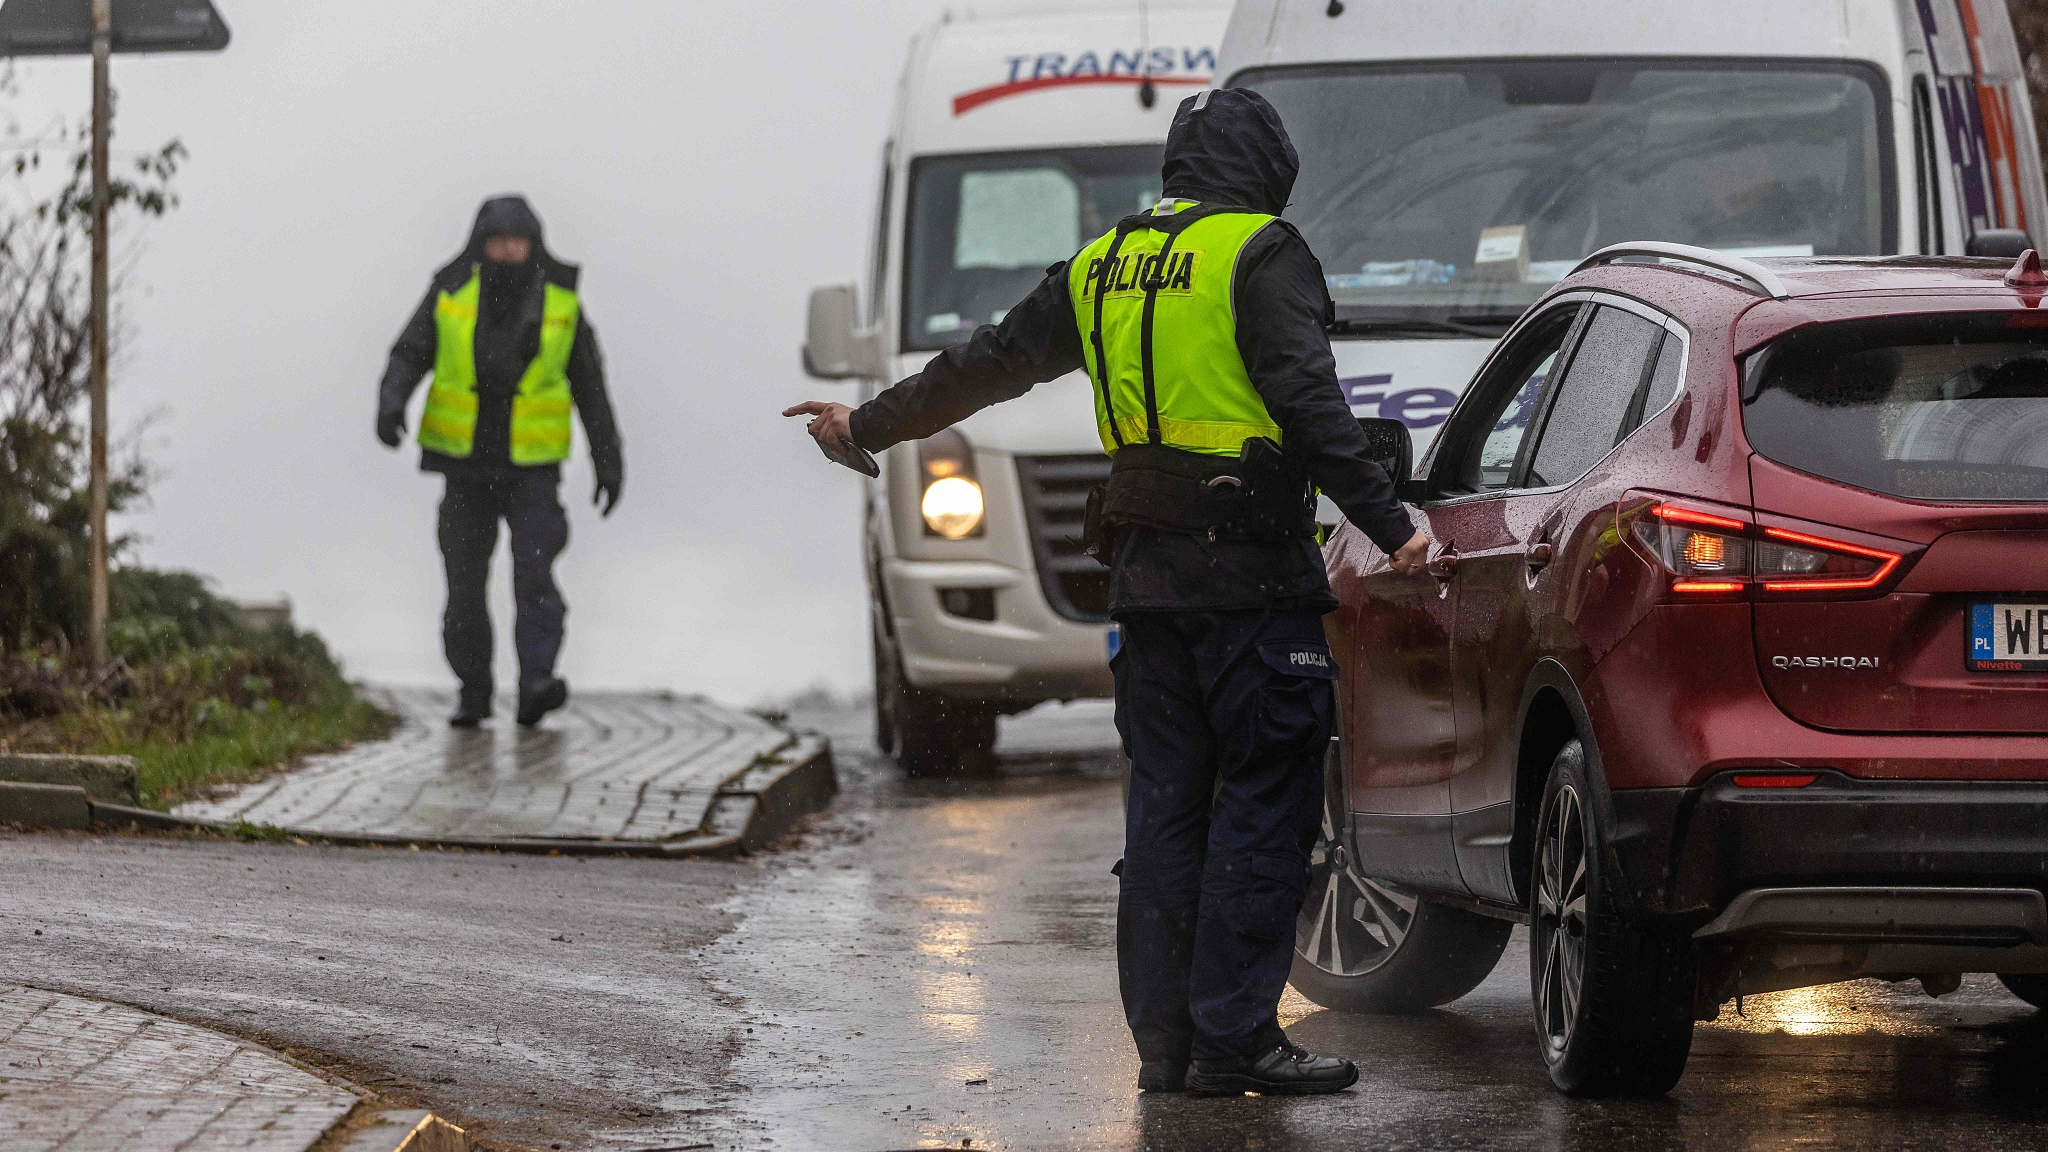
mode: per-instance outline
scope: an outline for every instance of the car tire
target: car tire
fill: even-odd
[[[1605,832],[1598,819],[1583,744],[1573,739],[1555,757],[1539,811],[1530,878],[1530,954],[1532,999],[1539,1042],[1553,1085],[1570,1095],[1654,1097],[1670,1091],[1684,1071],[1692,1035],[1696,956],[1687,936],[1636,922],[1627,915],[1606,855]]]
[[[1348,822],[1341,757],[1334,741],[1325,768],[1325,796],[1322,826],[1311,856],[1311,884],[1297,921],[1295,954],[1289,982],[1305,997],[1322,1006],[1348,1012],[1388,1014],[1416,1013],[1457,999],[1479,985],[1496,967],[1512,933],[1513,923],[1428,901],[1394,883],[1359,875],[1341,832]]]
[[[2048,975],[2038,974],[2010,974],[2000,973],[1997,978],[2012,994],[2038,1009],[2048,1008]]]

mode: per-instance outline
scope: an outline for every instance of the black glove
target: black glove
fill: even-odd
[[[405,431],[405,421],[403,409],[380,411],[377,418],[376,429],[378,439],[388,447],[396,448],[400,445]]]
[[[601,516],[608,517],[619,500],[623,484],[622,469],[609,469],[598,472],[592,500],[593,505],[601,505]]]

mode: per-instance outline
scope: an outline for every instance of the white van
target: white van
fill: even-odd
[[[1178,100],[1212,84],[1227,4],[1150,0],[1052,8],[997,18],[943,20],[915,38],[899,86],[883,162],[864,292],[850,285],[817,289],[810,299],[804,363],[814,377],[857,380],[863,401],[984,324],[998,322],[1056,263],[1159,197],[1163,142]],[[879,742],[911,772],[945,771],[985,753],[994,741],[996,716],[1041,702],[1111,694],[1108,660],[1116,634],[1106,615],[1107,570],[1079,550],[1080,522],[1087,490],[1107,477],[1086,376],[1077,372],[970,418],[944,434],[889,449],[865,502],[865,555],[870,591]]]
[[[1287,214],[1321,259],[1337,310],[1337,365],[1355,413],[1404,421],[1418,459],[1506,325],[1588,254],[1618,241],[1675,241],[1741,255],[2018,254],[2048,215],[2023,73],[2004,0],[1545,0],[1240,0],[1224,37],[1219,83],[1257,89],[1280,111],[1303,165]]]

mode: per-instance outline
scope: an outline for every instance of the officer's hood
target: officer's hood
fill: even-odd
[[[578,273],[577,266],[561,261],[546,248],[542,221],[522,195],[512,194],[493,197],[483,202],[479,209],[465,248],[437,273],[437,280],[466,281],[474,267],[485,261],[484,242],[490,235],[523,235],[532,241],[533,251],[530,262],[538,265],[552,283],[574,289]]]
[[[1279,215],[1286,205],[1299,169],[1299,160],[1277,112],[1261,95],[1249,89],[1234,88],[1206,91],[1185,99],[1179,106],[1167,138],[1162,175],[1165,195]]]

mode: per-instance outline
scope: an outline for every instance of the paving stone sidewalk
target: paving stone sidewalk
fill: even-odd
[[[217,1152],[302,1152],[357,1106],[357,1096],[256,1045],[127,1007],[0,983],[0,1147],[10,1152]]]
[[[822,737],[793,734],[749,713],[697,698],[648,693],[578,693],[569,706],[530,731],[512,724],[510,700],[500,702],[498,718],[476,729],[454,730],[445,723],[455,704],[453,691],[379,690],[380,701],[404,719],[392,739],[312,759],[295,772],[176,809],[179,817],[219,822],[243,821],[321,836],[389,841],[596,849],[608,845],[657,851],[714,850],[733,843],[764,807],[787,808],[785,799],[767,797],[761,780],[778,780],[794,766],[820,769],[823,783],[808,790],[807,799],[831,795],[829,751]]]

